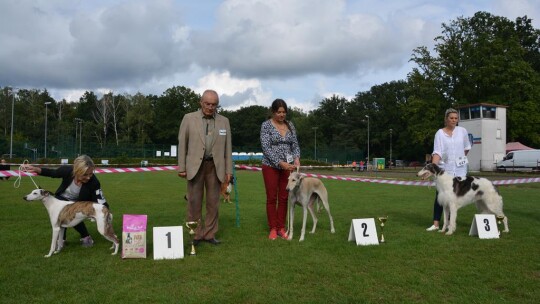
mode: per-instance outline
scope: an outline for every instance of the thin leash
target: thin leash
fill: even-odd
[[[28,160],[24,160],[22,164],[19,166],[18,170],[18,174],[17,178],[14,183],[14,188],[19,188],[22,180],[22,177],[21,172],[23,172],[27,173],[29,172],[25,169],[25,165],[29,164],[29,162]],[[36,188],[36,189],[40,189],[40,188],[36,183],[33,178],[32,175],[27,175],[32,181]]]

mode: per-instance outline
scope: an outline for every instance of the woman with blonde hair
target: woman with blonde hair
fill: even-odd
[[[25,166],[26,171],[53,178],[62,178],[62,181],[55,193],[56,198],[67,201],[90,201],[102,204],[109,208],[102,191],[100,183],[94,173],[95,166],[93,161],[88,155],[81,155],[75,159],[73,165],[69,165],[61,166],[56,169],[44,168],[28,165]],[[90,247],[94,244],[83,221],[74,227],[80,234],[80,241],[84,247]]]
[[[435,135],[434,144],[434,149],[432,155],[432,163],[436,164],[447,172],[455,177],[465,177],[467,174],[467,166],[468,162],[466,156],[471,148],[468,132],[465,128],[458,126],[459,118],[459,114],[457,110],[450,108],[445,111],[444,127],[438,130]],[[439,224],[443,211],[442,207],[437,200],[438,193],[437,191],[434,203],[433,212],[433,224],[425,230],[432,231],[439,230]]]

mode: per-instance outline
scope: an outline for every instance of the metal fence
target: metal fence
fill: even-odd
[[[75,141],[71,139],[59,143],[55,142],[47,146],[47,159],[61,159],[65,158],[72,159],[82,154],[86,154],[94,158],[117,158],[121,157],[132,158],[140,158],[144,159],[151,158],[176,158],[176,151],[171,151],[178,143],[166,144],[132,144],[122,143],[118,145],[112,143],[102,146],[95,142]],[[301,147],[301,158],[305,160],[314,160],[316,155],[317,161],[335,164],[347,164],[347,162],[365,160],[366,155],[365,151],[354,148],[318,148],[316,152],[312,147],[307,148]],[[44,158],[45,154],[45,150],[44,143],[35,143],[24,141],[13,141],[13,143],[4,140],[0,142],[0,151],[5,159],[15,158],[20,159],[27,159],[35,162]],[[259,148],[245,146],[243,147],[233,147],[233,152],[261,152]]]

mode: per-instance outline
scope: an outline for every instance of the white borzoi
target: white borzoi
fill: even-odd
[[[503,201],[495,186],[486,178],[471,177],[469,176],[464,178],[458,177],[454,177],[447,173],[436,164],[428,164],[416,174],[424,180],[433,175],[438,193],[437,200],[444,210],[444,224],[440,232],[445,232],[447,228],[449,230],[445,234],[450,235],[454,233],[456,229],[457,212],[461,207],[475,202],[478,212],[485,214],[494,214],[498,217],[503,217],[504,228],[503,232],[509,232],[507,217],[503,214]]]
[[[41,189],[36,189],[29,194],[23,197],[24,200],[31,201],[41,200],[46,208],[49,215],[52,228],[52,237],[50,251],[45,257],[49,257],[54,253],[59,253],[63,246],[63,237],[66,227],[72,227],[78,224],[88,218],[93,218],[96,222],[98,230],[105,238],[113,243],[112,249],[114,249],[113,255],[117,254],[119,247],[119,241],[113,230],[112,223],[112,215],[107,207],[101,204],[87,201],[81,201],[75,202],[58,200],[51,192]]]
[[[335,233],[333,219],[329,207],[327,190],[324,185],[319,179],[312,177],[306,177],[298,172],[292,172],[289,177],[286,189],[289,193],[288,199],[289,203],[289,223],[288,240],[292,240],[293,236],[294,208],[296,203],[300,204],[303,208],[303,221],[301,235],[299,241],[303,241],[305,233],[308,209],[313,219],[313,227],[311,233],[315,233],[318,220],[313,209],[314,202],[317,197],[319,198],[327,212],[330,220],[331,233]]]

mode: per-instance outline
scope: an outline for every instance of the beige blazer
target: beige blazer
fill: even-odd
[[[194,178],[202,164],[205,153],[205,135],[203,132],[203,115],[201,110],[186,114],[182,120],[179,131],[178,138],[179,142],[178,147],[178,172],[187,172],[186,178],[190,180]],[[216,169],[217,176],[221,182],[225,182],[225,174],[232,174],[232,147],[231,132],[228,118],[218,114],[215,114],[215,128],[213,133],[212,148],[212,153],[213,159]]]

